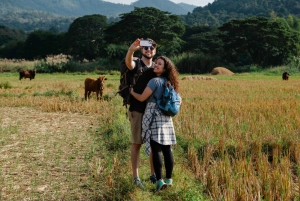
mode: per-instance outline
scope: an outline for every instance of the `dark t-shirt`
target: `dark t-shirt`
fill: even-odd
[[[156,77],[156,75],[153,71],[153,67],[149,67],[149,68],[144,64],[142,60],[140,60],[143,71],[142,75],[139,77],[136,83],[133,87],[134,91],[137,93],[142,94],[148,83],[153,77]],[[141,102],[137,100],[131,95],[130,98],[130,104],[129,111],[136,111],[142,113],[144,113],[146,107],[147,101]],[[136,67],[131,71],[134,75],[136,73],[138,68],[138,63],[136,62],[140,62],[137,60],[135,61],[136,65]]]

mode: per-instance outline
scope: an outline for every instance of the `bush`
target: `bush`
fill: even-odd
[[[92,62],[81,62],[75,61],[71,58],[58,58],[48,57],[44,60],[42,60],[34,64],[35,69],[40,73],[49,73],[64,72],[62,73],[71,72],[95,72],[99,74],[104,74],[100,72],[108,71],[119,70],[119,62],[121,61],[116,60],[112,61],[106,58],[100,58],[96,61]]]
[[[291,73],[296,73],[300,72],[300,58],[299,56],[297,57],[293,57],[293,59],[291,59],[287,66],[288,68],[289,69],[285,70]]]
[[[212,69],[217,66],[222,66],[221,64],[220,57],[216,56],[206,55],[202,53],[183,53],[183,54],[175,56],[174,56],[170,58],[177,67],[179,72],[181,73],[194,74],[203,74],[211,72]]]

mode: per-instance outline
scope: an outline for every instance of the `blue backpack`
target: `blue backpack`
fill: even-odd
[[[170,82],[166,81],[165,85],[164,85],[165,87],[162,98],[158,100],[157,101],[158,106],[162,113],[167,116],[174,116],[178,113],[180,109],[181,99],[180,95],[176,92]]]

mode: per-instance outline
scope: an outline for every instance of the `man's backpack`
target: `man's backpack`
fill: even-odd
[[[166,81],[164,87],[165,85],[165,87],[162,98],[158,100],[157,101],[158,106],[162,113],[167,116],[174,116],[178,113],[180,109],[181,99],[180,95],[177,93],[173,87],[170,82]]]
[[[119,94],[123,99],[123,106],[126,106],[130,104],[130,86],[134,86],[136,82],[143,72],[143,68],[141,67],[141,63],[139,58],[137,58],[137,71],[133,76],[133,74],[127,67],[125,61],[125,57],[120,63],[120,80],[119,91],[116,93]]]

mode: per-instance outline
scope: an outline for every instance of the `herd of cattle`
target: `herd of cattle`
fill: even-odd
[[[87,100],[89,99],[92,92],[95,92],[96,94],[97,100],[102,99],[104,88],[104,80],[106,80],[108,79],[104,76],[98,76],[100,77],[96,79],[92,78],[86,78],[84,83],[85,89],[84,97],[86,101]],[[36,70],[21,70],[19,73],[20,77],[19,78],[20,81],[23,77],[24,79],[29,78],[30,80],[35,78],[36,72]],[[284,80],[288,80],[290,75],[289,74],[288,72],[284,72],[282,75],[282,79]]]
[[[90,98],[90,94],[93,92],[97,93],[96,94],[97,100],[102,99],[104,88],[104,80],[106,80],[108,79],[104,76],[98,76],[100,77],[96,79],[92,78],[86,78],[84,83],[85,87],[85,92],[84,97],[85,95],[85,100],[87,100]],[[35,78],[36,72],[36,70],[21,70],[19,73],[19,80],[29,78],[30,80]]]

